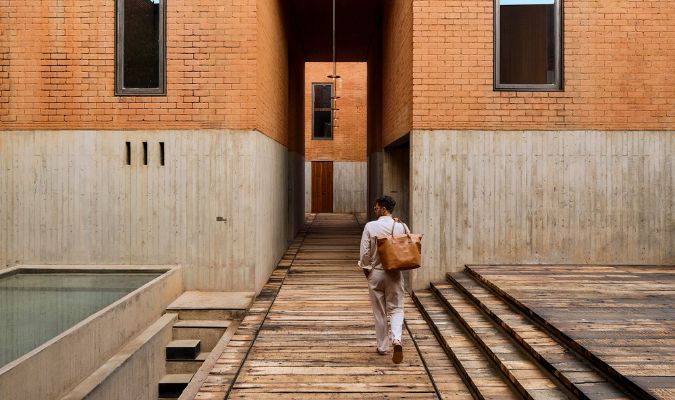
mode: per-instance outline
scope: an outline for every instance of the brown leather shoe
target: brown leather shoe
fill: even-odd
[[[403,352],[402,347],[399,343],[394,345],[394,350],[392,358],[392,360],[395,364],[399,364],[402,362],[403,358]]]

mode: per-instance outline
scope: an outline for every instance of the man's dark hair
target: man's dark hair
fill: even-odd
[[[388,210],[389,213],[392,213],[396,204],[396,202],[392,197],[388,196],[384,196],[377,199],[376,198],[376,203]]]

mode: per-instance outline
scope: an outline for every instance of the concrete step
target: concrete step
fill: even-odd
[[[182,309],[178,310],[174,309],[172,310],[167,309],[167,312],[177,313],[180,320],[240,320],[244,318],[248,310],[224,309]]]
[[[473,393],[475,398],[508,400],[522,398],[513,386],[483,352],[455,316],[450,313],[442,302],[429,290],[420,290],[412,293],[412,297],[436,337],[448,356],[452,359],[463,380]]]
[[[167,307],[167,312],[177,313],[180,320],[239,320],[244,317],[255,296],[255,292],[213,292],[187,291]]]
[[[166,360],[193,360],[197,357],[200,352],[200,340],[173,340],[167,344],[166,349]]]
[[[198,338],[201,342],[201,350],[204,351],[210,352],[215,346],[225,332],[230,323],[228,320],[179,320],[172,328],[173,338],[178,340],[185,339],[193,339]]]
[[[543,367],[559,380],[562,384],[577,397],[591,399],[630,399],[627,395],[597,370],[579,354],[569,349],[548,333],[544,329],[514,308],[509,305],[506,301],[486,288],[465,272],[460,272],[447,275],[448,280],[507,333]]]
[[[159,399],[175,398],[179,397],[183,391],[187,386],[192,378],[194,374],[168,374],[163,377],[158,384],[159,394]]]
[[[431,290],[464,327],[488,357],[502,372],[524,398],[531,399],[561,400],[571,398],[571,393],[565,388],[549,372],[544,369],[505,332],[485,314],[468,298],[452,284],[453,283],[431,283]]]
[[[209,356],[210,352],[201,352],[194,359],[188,360],[166,360],[166,374],[180,374],[195,373],[201,366],[208,356]]]
[[[230,326],[231,322],[230,320],[198,320],[177,320],[173,327],[182,328],[211,328],[222,329],[224,330]]]

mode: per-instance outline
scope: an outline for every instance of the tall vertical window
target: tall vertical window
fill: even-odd
[[[562,21],[561,0],[495,0],[495,90],[551,91],[562,90]]]
[[[116,82],[115,89],[117,95],[162,95],[166,93],[165,76],[165,0],[117,0],[116,30]]]
[[[333,119],[331,103],[332,105],[333,84],[329,83],[312,83],[312,139],[333,139],[333,126],[332,121]]]

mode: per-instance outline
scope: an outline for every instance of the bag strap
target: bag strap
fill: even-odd
[[[400,223],[404,228],[404,233],[408,235],[410,235],[410,233],[409,229],[406,224],[404,224],[401,220],[397,218],[393,220],[393,223],[390,236],[393,236],[396,223]]]

